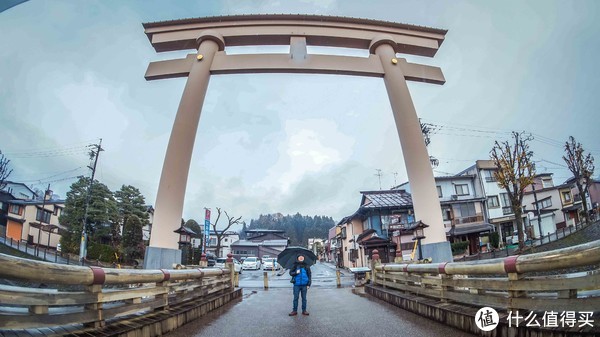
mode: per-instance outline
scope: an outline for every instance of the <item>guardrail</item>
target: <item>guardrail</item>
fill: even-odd
[[[225,269],[216,268],[143,270],[129,270],[94,267],[62,265],[46,262],[36,261],[0,254],[0,278],[29,284],[60,285],[55,289],[0,285],[0,328],[5,329],[22,329],[80,324],[89,327],[103,327],[111,319],[132,314],[149,313],[183,303],[225,293],[234,289],[236,277],[231,257]]]
[[[600,240],[559,250],[527,255],[519,255],[480,261],[432,264],[379,264],[379,255],[374,253],[372,269],[374,284],[428,297],[470,305],[495,307],[509,310],[522,309],[532,311],[597,311],[600,306],[600,270],[596,268],[600,262]],[[595,265],[595,270],[573,273],[564,273],[565,269]],[[532,273],[545,273],[538,277]]]

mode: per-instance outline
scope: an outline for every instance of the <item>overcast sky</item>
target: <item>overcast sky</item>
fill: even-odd
[[[600,158],[600,64],[597,59],[600,49],[599,1],[356,1],[352,0],[254,1],[50,1],[32,0],[0,13],[0,148],[12,162],[12,179],[43,189],[50,182],[55,193],[65,196],[76,175],[88,175],[85,146],[103,139],[97,179],[115,190],[125,183],[139,187],[149,204],[154,204],[169,135],[186,79],[145,82],[144,75],[148,62],[180,57],[192,51],[156,54],[143,31],[142,23],[191,17],[262,13],[295,13],[345,16],[384,20],[449,29],[445,40],[435,58],[398,55],[412,61],[441,67],[448,82],[443,86],[415,83],[409,85],[417,111],[422,120],[436,125],[429,152],[441,161],[435,175],[451,175],[473,164],[476,159],[487,159],[495,139],[507,139],[509,130],[530,131],[537,138],[531,145],[539,172],[553,172],[557,184],[570,177],[561,158],[563,142],[572,134],[596,156]],[[382,170],[381,184],[384,189],[407,180],[402,153],[382,79],[323,75],[216,75],[211,80],[200,122],[189,177],[183,218],[203,219],[203,207],[220,207],[248,221],[262,214],[277,212],[332,216],[336,221],[358,209],[361,190],[379,190],[376,168]],[[288,52],[286,47],[226,49],[230,53],[259,52]],[[330,51],[367,56],[366,51]],[[323,53],[329,50],[311,48],[308,52]]]

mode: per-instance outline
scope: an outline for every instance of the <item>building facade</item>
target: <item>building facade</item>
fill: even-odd
[[[7,211],[6,218],[7,222],[6,229],[6,238],[18,241],[23,241],[29,243],[51,248],[57,248],[62,232],[67,229],[60,225],[58,220],[64,208],[65,204],[65,200],[12,200],[7,202]]]
[[[235,258],[240,259],[253,256],[256,257],[261,258],[266,255],[273,257],[277,256],[289,245],[289,238],[285,235],[285,231],[281,230],[255,229],[250,230],[246,230],[246,239],[233,242],[230,246],[231,251]]]
[[[489,223],[495,227],[495,231],[499,233],[500,242],[506,243],[506,238],[512,236],[512,233],[517,229],[515,218],[508,195],[504,189],[499,186],[494,174],[498,170],[492,160],[477,160],[474,165],[457,174],[457,176],[468,175],[475,177],[474,186],[476,192],[480,192],[485,199],[485,206]],[[522,218],[526,232],[528,229],[527,215],[524,213]]]

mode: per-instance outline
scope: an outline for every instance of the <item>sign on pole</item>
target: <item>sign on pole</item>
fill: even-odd
[[[204,237],[202,249],[202,253],[205,253],[206,249],[207,241],[211,240],[210,239],[210,216],[211,212],[209,208],[205,208],[205,214],[204,233]]]

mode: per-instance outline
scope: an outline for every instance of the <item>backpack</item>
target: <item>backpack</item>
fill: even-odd
[[[309,281],[308,275],[305,268],[301,268],[300,271],[300,273],[295,276],[295,285],[299,286],[303,286],[308,285]]]

